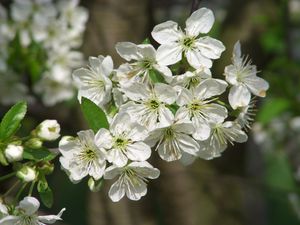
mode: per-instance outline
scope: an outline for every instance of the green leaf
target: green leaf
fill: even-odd
[[[180,107],[176,104],[171,104],[173,105],[167,105],[167,107],[171,110],[174,115],[175,115],[177,111],[179,108]]]
[[[88,181],[88,185],[90,189],[92,192],[96,192],[100,191],[103,185],[104,181],[104,180],[105,179],[101,178],[98,180],[94,180],[91,176]]]
[[[264,157],[266,165],[265,177],[264,181],[265,181],[268,187],[282,191],[289,192],[295,191],[296,189],[296,185],[294,179],[294,177],[291,166],[286,155],[283,151],[272,151],[274,152],[266,153]]]
[[[7,161],[2,149],[0,149],[0,164],[3,166],[8,166],[9,164]]]
[[[149,72],[149,76],[150,78],[153,82],[154,83],[166,83],[165,79],[164,78],[158,71],[154,70],[150,70]]]
[[[86,98],[83,97],[82,99],[81,108],[82,111],[85,119],[87,122],[90,128],[96,133],[100,128],[104,128],[108,129],[109,128],[109,124],[105,112],[104,114],[103,110],[90,100]]]
[[[151,39],[147,38],[141,43],[144,44],[151,44],[150,40]]]
[[[23,154],[23,158],[26,159],[36,161],[49,161],[54,159],[57,155],[53,153],[46,148],[33,149],[29,148],[25,148]]]
[[[289,108],[291,104],[289,103],[291,102],[286,99],[280,98],[268,99],[268,103],[267,101],[261,108],[257,116],[258,121],[262,123],[262,124],[266,124],[270,122],[272,119],[276,117]]]
[[[26,102],[20,102],[16,104],[15,104],[4,116],[1,122],[0,127],[0,140],[4,141],[16,133],[17,130],[19,129],[21,121],[22,121],[25,115],[27,110],[27,106]]]
[[[38,191],[42,202],[46,207],[51,208],[53,204],[53,193],[49,186],[47,184],[47,188],[45,185],[41,185],[40,183],[40,187],[38,184]],[[45,189],[41,187],[46,187]]]

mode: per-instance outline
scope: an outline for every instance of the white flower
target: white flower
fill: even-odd
[[[28,88],[26,85],[22,84],[17,75],[9,71],[2,72],[0,72],[0,80],[1,78],[0,87],[0,100],[1,104],[8,105],[14,104],[15,103],[21,100],[29,100],[29,98],[27,94],[28,92]]]
[[[237,119],[236,117],[236,121],[243,129],[247,129],[246,130],[251,128],[251,125],[254,120],[254,116],[255,116],[257,110],[255,109],[255,105],[256,101],[255,100],[251,100],[253,101],[250,101],[249,105],[242,107],[239,108],[239,111],[240,109]]]
[[[225,48],[221,42],[208,36],[202,37],[197,37],[201,34],[205,34],[209,32],[214,22],[214,16],[211,10],[205,8],[201,8],[193,13],[186,21],[185,33],[179,28],[177,23],[172,21],[168,21],[155,26],[152,32],[152,36],[161,46],[157,50],[157,60],[162,65],[171,65],[178,62],[183,58],[182,53],[187,59],[188,63],[196,69],[203,66],[210,68],[212,65],[212,59],[218,59]]]
[[[151,153],[151,148],[142,141],[149,135],[146,128],[133,121],[127,113],[121,113],[116,115],[110,126],[110,130],[100,129],[97,134],[101,138],[98,143],[98,145],[108,150],[107,155],[107,160],[117,166],[122,167],[126,165],[129,159],[133,161],[145,161],[150,157]]]
[[[12,162],[19,161],[23,159],[23,147],[19,145],[9,144],[6,148],[4,152],[5,154],[6,159],[10,162]]]
[[[92,177],[96,180],[100,179],[103,176],[106,165],[105,150],[99,147],[98,147],[103,138],[97,132],[96,136],[92,130],[87,130],[78,132],[78,138],[64,138],[59,144],[59,149],[62,155],[60,158],[60,163],[63,168],[69,175],[71,181],[75,183],[79,182],[83,178],[88,175]]]
[[[211,121],[223,121],[227,116],[227,109],[219,104],[213,103],[214,99],[212,97],[219,95],[224,92],[227,86],[227,83],[221,80],[215,79],[207,79],[202,82],[196,87],[190,90],[183,88],[182,89],[177,100],[177,104],[181,107],[177,110],[178,118],[187,119],[191,119],[192,122],[195,128],[195,131],[192,135],[194,139],[201,140],[205,140],[209,137],[211,129],[209,123]]]
[[[36,171],[32,168],[28,166],[24,166],[19,170],[17,171],[16,176],[22,180],[24,182],[31,182],[36,179]]]
[[[104,179],[112,179],[119,175],[120,175],[118,179],[111,187],[109,191],[109,196],[113,202],[117,202],[126,195],[129,199],[137,201],[142,197],[146,195],[147,191],[147,179],[155,179],[159,176],[160,172],[159,170],[153,167],[149,163],[145,161],[146,162],[133,162],[126,166],[121,168],[113,165],[107,168],[105,172]]]
[[[261,97],[265,97],[266,91],[269,87],[268,82],[261,78],[256,76],[257,72],[255,65],[251,65],[251,61],[248,61],[246,57],[242,57],[241,50],[240,42],[237,42],[234,47],[233,54],[233,60],[232,58],[233,63],[225,68],[224,74],[226,78],[226,81],[232,85],[230,89],[229,96],[229,102],[233,109],[240,107],[244,107],[248,105],[251,99],[251,93],[257,96]]]
[[[21,201],[20,201],[19,205],[16,209],[17,211],[17,215],[8,215],[1,219],[0,222],[1,225],[37,225],[52,224],[56,222],[57,220],[61,220],[62,215],[65,210],[65,208],[64,208],[56,215],[38,216],[37,213],[38,209],[40,205],[39,201],[36,198],[32,197],[26,197]]]
[[[74,95],[74,88],[71,81],[70,77],[65,77],[64,81],[59,81],[55,80],[55,79],[49,71],[43,75],[43,76],[34,86],[34,90],[37,94],[41,94],[42,96],[43,103],[47,106],[52,106],[59,102],[69,99],[71,99]]]
[[[158,150],[159,155],[163,160],[170,161],[178,160],[182,157],[182,153],[185,152],[192,155],[196,156],[200,148],[198,144],[190,135],[194,132],[194,128],[193,124],[189,121],[179,121],[175,118],[173,122],[170,126],[156,129],[150,132],[149,136],[146,140],[146,143],[152,147],[156,145],[156,150]]]
[[[158,126],[168,126],[174,117],[170,109],[167,108],[167,105],[170,105],[176,101],[177,95],[175,91],[171,86],[161,83],[155,83],[153,89],[143,84],[139,83],[135,83],[130,86],[126,87],[125,86],[122,90],[129,99],[132,100],[122,106],[120,110],[126,112],[139,123],[144,126],[151,130],[155,129]]]
[[[118,80],[122,83],[128,83],[128,81],[134,81],[146,83],[150,81],[149,75],[151,70],[154,70],[160,73],[164,77],[166,81],[170,81],[172,76],[172,72],[168,67],[164,66],[158,64],[156,57],[156,51],[152,45],[148,44],[143,44],[137,45],[133,43],[129,42],[121,42],[116,44],[116,49],[119,55],[123,58],[128,61],[135,61],[129,64],[125,64],[121,65],[117,73]]]
[[[37,136],[43,140],[49,141],[53,141],[57,139],[60,135],[60,126],[56,120],[44,120],[43,122],[38,125],[37,130]]]
[[[188,71],[183,74],[174,76],[172,82],[169,84],[179,90],[183,87],[189,89],[195,88],[197,86],[204,80],[210,78],[211,78],[211,73],[209,69],[204,67],[191,72],[192,71]]]
[[[216,122],[210,122],[211,132],[211,134],[209,138],[205,141],[200,143],[202,146],[201,150],[198,152],[198,156],[201,158],[209,160],[210,159],[221,156],[221,153],[227,148],[228,142],[233,145],[234,142],[242,143],[247,141],[247,137],[246,132],[242,131],[241,127],[238,123],[230,121],[222,122],[224,121],[220,121]]]
[[[90,65],[88,69],[84,68],[80,68],[73,73],[73,77],[79,89],[78,96],[79,101],[81,101],[81,97],[85,97],[89,99],[99,106],[102,106],[111,100],[111,95],[112,83],[109,77],[113,70],[113,62],[110,56],[103,57],[102,55],[97,57],[90,57],[89,60]]]

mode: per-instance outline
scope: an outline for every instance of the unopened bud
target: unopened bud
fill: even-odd
[[[22,167],[17,173],[16,176],[22,180],[22,181],[26,182],[30,182],[34,180],[35,180],[36,176],[36,172],[33,168],[26,166]]]
[[[100,191],[101,188],[103,184],[103,179],[95,180],[91,177],[90,178],[88,181],[88,184],[89,188],[92,192],[96,192]]]
[[[29,139],[29,140],[25,142],[25,146],[29,148],[36,149],[38,149],[42,147],[43,143],[39,138],[33,138]]]
[[[6,159],[10,162],[12,162],[19,161],[23,159],[23,147],[18,145],[10,144],[6,147],[6,148],[4,152],[5,154]]]
[[[37,136],[43,140],[49,141],[53,141],[57,139],[60,135],[60,126],[56,120],[45,120],[38,126],[36,132]]]

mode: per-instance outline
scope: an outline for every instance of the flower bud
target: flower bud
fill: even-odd
[[[19,161],[23,159],[23,147],[18,145],[10,144],[6,147],[6,148],[4,152],[5,154],[6,159],[10,162],[12,162]]]
[[[29,182],[33,181],[36,177],[36,171],[32,168],[27,166],[23,166],[17,173],[16,176],[21,179],[21,180],[25,182]]]
[[[37,136],[43,140],[49,141],[53,141],[57,139],[60,135],[60,126],[56,120],[45,120],[37,127],[37,131],[36,132]]]
[[[38,149],[42,147],[43,142],[38,138],[33,138],[29,139],[29,140],[25,142],[25,146],[33,149]]]
[[[91,176],[88,181],[88,185],[89,189],[93,192],[97,192],[100,191],[101,188],[103,184],[103,179],[98,180],[94,180]]]

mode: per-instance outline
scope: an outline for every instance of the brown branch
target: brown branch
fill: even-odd
[[[200,4],[201,0],[193,0],[190,14],[191,14],[198,9]]]

